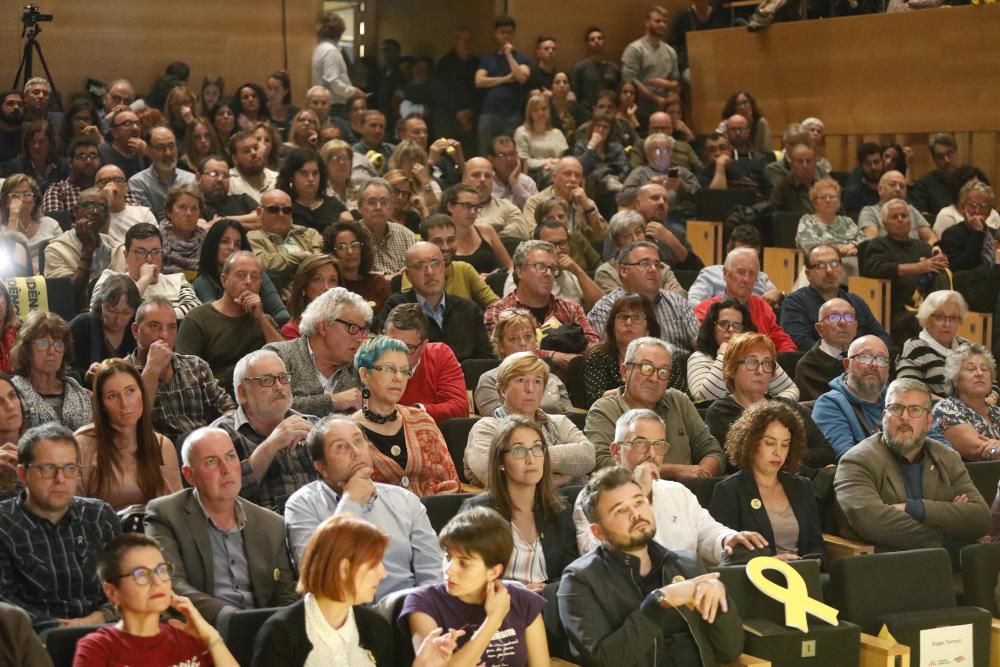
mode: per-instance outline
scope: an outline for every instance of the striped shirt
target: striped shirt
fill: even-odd
[[[693,341],[698,335],[700,326],[685,298],[679,294],[660,288],[653,305],[660,330],[660,338],[669,344],[672,354],[691,350]],[[595,331],[603,337],[608,318],[616,301],[626,295],[624,288],[617,288],[606,295],[595,304],[588,315],[588,320]]]
[[[695,402],[720,399],[731,394],[727,387],[723,375],[723,354],[719,353],[714,360],[708,355],[697,350],[689,356],[687,368],[689,392]],[[785,372],[780,365],[776,364],[775,373],[768,387],[768,394],[777,397],[790,399],[796,402],[799,398],[799,389]]]
[[[545,583],[548,579],[540,533],[535,539],[533,543],[529,543],[521,535],[516,525],[511,521],[513,536],[513,548],[508,566],[505,571],[505,578],[517,581],[523,584],[530,584]]]
[[[26,492],[0,503],[0,600],[20,607],[27,612],[36,628],[59,618],[81,618],[103,607],[107,609],[106,618],[117,616],[105,597],[96,569],[96,559],[106,543],[121,532],[119,519],[108,503],[95,499],[75,497],[61,520],[56,525],[34,514],[25,505]]]
[[[961,346],[970,344],[968,340],[960,336],[956,336],[950,350],[941,345],[928,334],[926,330],[922,330],[919,335],[906,341],[903,346],[902,352],[896,363],[897,378],[914,378],[924,382],[932,393],[938,396],[949,396],[951,392],[951,387],[944,374],[945,358],[949,352]]]

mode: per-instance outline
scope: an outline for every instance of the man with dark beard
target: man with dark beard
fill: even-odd
[[[707,666],[734,660],[741,653],[743,641],[741,620],[717,573],[707,574],[693,551],[671,551],[653,540],[658,526],[647,496],[627,468],[613,467],[598,472],[581,492],[581,506],[600,545],[568,566],[562,577],[558,592],[559,615],[567,633],[575,663],[584,664],[700,665]]]
[[[215,221],[222,218],[228,218],[240,222],[246,230],[258,229],[261,225],[257,213],[258,203],[249,194],[230,194],[230,182],[231,176],[227,162],[221,156],[211,156],[202,160],[196,177],[196,181],[205,199],[204,220]]]
[[[5,162],[14,159],[21,150],[22,138],[22,129],[24,102],[22,94],[16,91],[9,91],[4,93],[0,105],[0,162]]]
[[[883,431],[863,440],[841,459],[835,474],[834,487],[841,512],[841,531],[844,536],[873,543],[879,551],[942,547],[953,547],[957,551],[962,544],[974,542],[990,529],[990,509],[974,485],[958,453],[953,449],[927,437],[931,422],[929,389],[921,381],[907,378],[896,380],[889,385],[882,422]]]

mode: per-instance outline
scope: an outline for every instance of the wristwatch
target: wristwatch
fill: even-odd
[[[672,608],[673,606],[668,600],[666,595],[663,590],[658,588],[651,593],[653,600],[660,606],[664,608]]]

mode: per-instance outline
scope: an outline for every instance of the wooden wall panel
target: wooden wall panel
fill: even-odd
[[[76,0],[59,3],[41,0],[41,11],[55,13],[55,22],[43,24],[40,41],[57,86],[64,91],[81,91],[88,76],[106,81],[120,77],[129,78],[141,93],[147,90],[171,60],[185,60],[190,66],[192,87],[199,87],[202,75],[213,72],[224,76],[229,91],[244,81],[263,81],[270,72],[283,66],[280,0],[182,0],[137,2],[133,0]],[[315,24],[322,0],[297,0],[287,3],[288,55],[295,103],[301,103],[309,83],[311,53],[316,43]],[[20,54],[20,6],[25,2],[5,0],[0,28],[0,85],[5,88],[11,84]],[[42,75],[41,64],[35,58],[34,75]]]

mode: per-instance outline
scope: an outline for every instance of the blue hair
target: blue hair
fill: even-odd
[[[368,339],[362,343],[355,355],[354,360],[355,368],[359,370],[363,368],[369,370],[388,352],[400,352],[405,355],[409,352],[406,344],[399,340],[385,335],[379,335]]]

